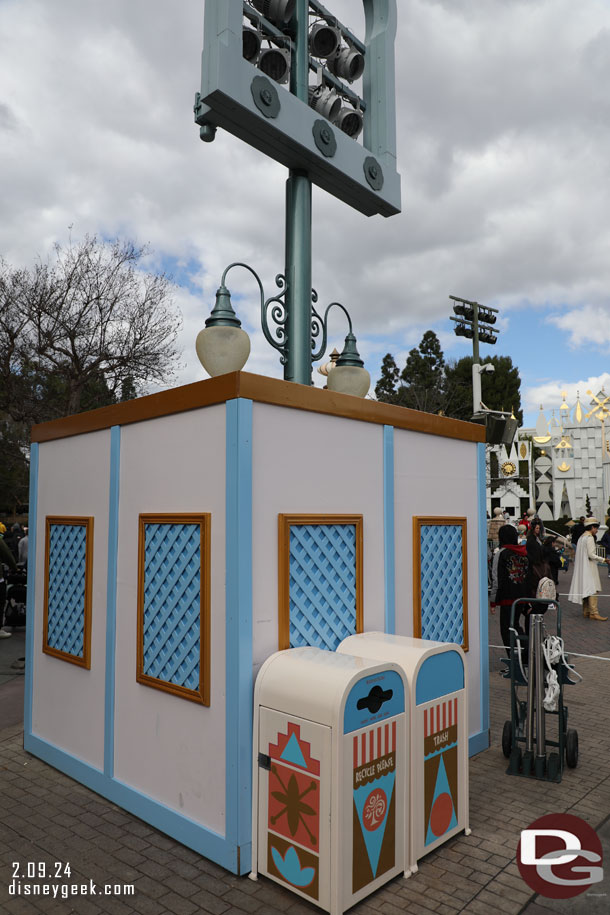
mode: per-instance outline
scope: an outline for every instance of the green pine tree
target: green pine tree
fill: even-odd
[[[481,360],[481,364],[492,363],[495,369],[494,373],[484,373],[481,377],[483,402],[489,409],[513,411],[521,426],[523,419],[521,403],[519,371],[508,356],[488,356]],[[472,415],[472,372],[473,358],[469,356],[447,364],[445,370],[445,383],[446,415],[463,420],[470,420]]]
[[[404,406],[426,412],[437,413],[443,411],[445,406],[444,393],[445,367],[444,355],[437,336],[433,331],[428,330],[424,334],[418,347],[409,352],[405,367],[401,373],[402,384],[397,391],[397,402]]]
[[[394,403],[396,400],[396,386],[401,376],[393,356],[389,353],[384,356],[381,368],[381,376],[375,387],[375,393],[378,401],[389,403]]]

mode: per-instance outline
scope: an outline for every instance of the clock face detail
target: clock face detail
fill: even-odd
[[[508,477],[513,475],[516,473],[517,467],[513,461],[505,461],[501,466],[501,470],[504,475]]]

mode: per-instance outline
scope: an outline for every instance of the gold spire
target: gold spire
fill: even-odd
[[[579,424],[581,424],[583,419],[583,413],[580,401],[579,392],[577,390],[577,401],[576,406],[574,412],[574,421]]]

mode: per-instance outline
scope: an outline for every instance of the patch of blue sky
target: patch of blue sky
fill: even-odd
[[[609,365],[605,345],[591,342],[576,345],[571,342],[570,333],[556,324],[554,319],[563,314],[563,309],[555,304],[535,307],[527,304],[520,308],[514,308],[499,315],[497,341],[495,345],[480,343],[480,355],[482,359],[489,356],[510,356],[521,377],[522,403],[526,407],[527,390],[552,383],[557,385],[558,400],[563,386],[578,383],[607,372]],[[415,335],[412,329],[398,337],[381,334],[368,334],[366,339],[373,387],[378,379],[383,356],[389,352],[396,358],[398,367],[401,371],[410,348],[417,347],[425,331],[430,329],[438,335],[446,360],[458,359],[472,354],[472,341],[454,335],[454,323],[449,318],[419,326]],[[532,406],[524,417],[526,425],[534,425],[537,414]]]
[[[164,272],[176,285],[186,289],[190,293],[197,296],[201,295],[201,284],[202,266],[200,261],[196,258],[187,256],[181,257],[164,253],[157,255],[154,259],[154,269],[160,272]]]

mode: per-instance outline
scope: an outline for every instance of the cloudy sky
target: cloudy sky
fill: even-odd
[[[450,293],[500,309],[500,336],[496,347],[482,346],[482,354],[510,355],[521,372],[526,421],[534,422],[539,405],[560,406],[562,390],[610,389],[610,191],[610,1],[599,0],[398,0],[397,77],[398,167],[402,177],[402,214],[391,218],[363,216],[321,191],[314,190],[314,283],[322,304],[338,299],[350,308],[361,353],[375,383],[384,353],[391,352],[400,366],[429,327],[439,335],[447,359],[467,355],[472,344],[452,334]],[[25,265],[47,256],[54,242],[91,233],[150,243],[155,255],[149,266],[168,270],[176,280],[175,299],[183,314],[181,383],[205,377],[194,353],[194,339],[209,312],[224,265],[243,259],[257,269],[271,295],[275,275],[283,270],[285,169],[220,130],[213,144],[201,144],[192,116],[193,95],[199,86],[204,0],[0,0],[0,254],[13,265]],[[239,312],[254,341],[248,370],[282,377],[277,355],[261,338],[251,283],[236,276]],[[361,0],[326,2],[356,34],[364,34]],[[330,343],[340,348],[345,331],[338,318]]]

